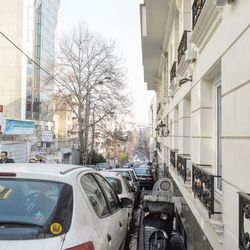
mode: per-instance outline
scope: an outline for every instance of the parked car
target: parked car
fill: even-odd
[[[21,249],[30,250],[36,249],[37,250],[101,250],[106,249],[111,250],[124,249],[125,242],[127,231],[127,208],[132,207],[133,203],[131,199],[125,198],[120,199],[106,179],[98,172],[92,169],[72,165],[28,163],[30,164],[0,164],[0,249],[11,250]]]
[[[140,194],[139,181],[135,172],[134,169],[130,168],[122,168],[118,169],[112,169],[113,172],[117,172],[121,173],[122,176],[126,178],[135,194],[135,199],[138,200],[140,196]]]
[[[87,168],[91,168],[95,170],[96,170],[96,165],[85,165],[83,166]]]
[[[118,196],[120,199],[124,198],[128,198],[132,200],[134,203],[135,199],[135,198],[134,194],[130,188],[128,183],[126,183],[126,180],[119,172],[103,171],[100,173],[104,176],[114,189],[118,195]],[[132,208],[127,208],[128,216],[128,222],[129,220],[128,226],[129,226],[133,218],[133,213],[134,207],[130,207]]]
[[[107,163],[97,163],[96,166],[96,170],[100,170],[99,171],[101,170],[105,170],[109,168],[107,167],[109,167]]]
[[[139,180],[139,183],[140,187],[143,187],[152,189],[154,184],[154,179],[152,171],[150,166],[142,166],[144,167],[140,167],[134,168],[134,169]]]

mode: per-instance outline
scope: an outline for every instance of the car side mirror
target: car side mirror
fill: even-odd
[[[124,197],[125,198],[121,198],[121,207],[124,208],[130,208],[134,206],[132,205],[134,205],[132,200],[128,198]]]

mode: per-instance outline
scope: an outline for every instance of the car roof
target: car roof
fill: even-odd
[[[107,177],[111,177],[116,178],[122,177],[120,173],[119,172],[105,171],[100,171],[99,174],[100,172],[103,176]]]
[[[130,171],[134,169],[126,168],[118,168],[117,169],[113,169],[111,170],[117,172],[120,171],[118,172],[126,171]]]
[[[77,174],[84,171],[91,171],[95,172],[93,169],[78,165],[62,164],[40,163],[13,163],[9,164],[0,164],[0,175],[4,176],[4,173],[15,173],[17,178],[19,177],[24,178],[31,178],[42,179],[54,179],[61,180],[65,179],[65,176],[69,176]]]

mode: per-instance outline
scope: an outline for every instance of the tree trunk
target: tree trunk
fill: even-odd
[[[85,123],[84,140],[84,153],[83,164],[86,165],[88,161],[88,145],[89,129],[89,124],[90,108],[90,92],[86,98],[85,116]],[[88,92],[88,87],[87,90]]]
[[[92,157],[94,149],[94,145],[95,133],[95,125],[93,125],[92,128],[92,134],[91,149],[90,154],[89,163],[92,164]]]
[[[79,143],[80,159],[80,164],[83,164],[84,156],[84,144],[83,129],[83,125],[82,121],[80,122],[79,120],[79,129],[78,133],[79,139]]]

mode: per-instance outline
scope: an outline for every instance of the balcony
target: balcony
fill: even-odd
[[[193,30],[198,20],[203,7],[206,1],[207,0],[195,0],[192,7],[192,14],[193,26]]]
[[[176,165],[176,159],[178,150],[174,149],[172,150],[170,150],[170,162],[171,164],[175,169]]]
[[[178,176],[179,174],[182,178],[184,182],[185,185],[185,182],[189,179],[190,181],[191,174],[191,170],[188,166],[188,160],[192,160],[190,159],[190,155],[186,154],[178,154],[177,157],[177,168]]]
[[[179,45],[178,50],[178,64],[180,64],[182,58],[185,54],[185,52],[187,49],[187,41],[188,35],[187,37],[188,32],[191,32],[186,30],[185,30],[182,36],[182,38]]]
[[[249,238],[250,231],[248,232],[247,233],[247,228],[250,229],[250,194],[243,193],[239,193],[239,248],[242,250],[249,250],[250,248],[250,236]]]
[[[208,0],[194,0],[194,2],[192,8],[192,16],[193,22],[192,26],[193,30],[192,34],[189,40],[189,42],[195,44],[197,48],[198,47],[200,52],[201,52],[208,42],[219,25],[222,19],[222,11],[225,5],[226,1],[227,0],[212,0],[214,1]]]
[[[198,198],[208,211],[209,218],[211,218],[211,215],[216,214],[221,214],[221,212],[219,212],[215,211],[215,197],[214,199],[215,192],[214,183],[215,185],[214,179],[217,178],[221,178],[221,176],[219,176],[213,175],[203,168],[198,167],[198,165],[194,164],[192,166],[192,190],[194,194],[194,197]]]

